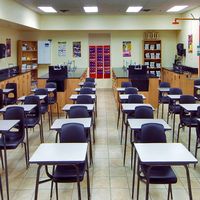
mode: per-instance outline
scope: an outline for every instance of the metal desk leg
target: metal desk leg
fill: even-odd
[[[37,174],[36,180],[35,191],[35,195],[34,200],[37,200],[38,192],[39,184],[40,170],[42,166],[43,165],[38,165]]]
[[[8,174],[7,159],[6,145],[5,136],[6,135],[2,134],[4,145],[4,155],[5,169],[5,173],[6,185],[7,199],[8,200],[9,200],[9,185]]]
[[[189,198],[191,200],[193,199],[192,194],[191,184],[190,177],[189,170],[187,165],[184,165],[186,171],[187,179],[188,186]]]
[[[135,181],[135,177],[136,169],[135,171],[136,167],[136,150],[134,150],[134,159],[133,172],[132,186],[132,200],[134,197],[134,193]]]
[[[125,115],[126,114],[122,113],[122,122],[121,133],[121,137],[120,144],[122,144],[123,136],[123,124],[125,119]]]
[[[123,164],[125,167],[126,153],[127,139],[127,133],[128,125],[128,121],[124,124],[126,125],[125,132],[125,138],[124,149],[124,153]]]

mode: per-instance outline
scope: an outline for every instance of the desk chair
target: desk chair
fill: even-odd
[[[94,88],[95,86],[94,82],[84,82],[83,87],[89,87]]]
[[[91,87],[82,87],[80,90],[80,94],[95,94],[95,91],[94,93]]]
[[[85,106],[71,106],[70,109],[69,114],[69,118],[85,118],[92,117],[88,114],[90,113],[87,111],[87,107]],[[93,163],[92,145],[92,140],[90,130],[89,128],[87,131],[86,129],[86,133],[87,139],[89,143],[90,160],[90,164]],[[94,129],[93,132],[93,139],[95,142],[95,140]]]
[[[159,111],[159,107],[161,103],[162,105],[162,117],[163,119],[164,108],[164,104],[169,104],[169,99],[166,95],[165,97],[166,92],[164,93],[160,91],[159,90],[158,104],[159,102],[157,110],[157,117],[158,119]],[[160,88],[170,88],[170,83],[166,82],[161,82],[159,85]]]
[[[200,94],[197,92],[200,90],[194,87],[194,96],[199,100],[200,100]],[[194,85],[195,87],[195,85],[200,86],[200,79],[196,79],[198,80],[194,80]]]
[[[173,184],[177,182],[177,178],[171,167],[172,166],[158,166],[144,165],[140,164],[140,160],[138,158],[138,167],[137,172],[138,176],[137,191],[137,199],[139,199],[139,190],[140,182],[141,180],[145,181],[146,185],[146,190],[147,198],[149,195],[149,184],[168,184],[168,200],[171,195],[171,199],[173,199],[172,193],[172,189],[171,184]],[[144,143],[166,143],[166,137],[163,125],[155,123],[148,123],[150,124],[146,124],[142,125],[141,132],[141,142]]]
[[[55,89],[52,93],[48,94],[48,103],[50,106],[50,110],[51,120],[52,122],[52,105],[55,104],[56,104],[57,110],[57,116],[59,119],[59,108],[57,98],[57,84],[54,82],[47,82],[45,88],[55,88]]]
[[[200,121],[197,121],[196,134],[196,139],[195,152],[195,156],[197,159],[197,151],[200,147]],[[196,114],[197,118],[200,118],[200,105],[197,109],[197,113]]]
[[[190,145],[191,133],[191,129],[192,127],[196,128],[198,124],[197,123],[196,116],[196,112],[189,113],[186,111],[181,107],[179,117],[180,115],[180,121],[178,127],[177,142],[179,141],[179,137],[180,129],[186,126],[187,127],[189,127],[189,133],[188,146],[188,150],[190,150]],[[187,104],[196,103],[195,97],[191,95],[181,95],[180,100],[180,104]]]
[[[4,95],[4,105],[16,104],[17,100],[17,84],[15,83],[7,83],[6,85],[6,89],[13,89],[13,91],[9,92],[10,93]]]
[[[57,165],[53,171],[53,173],[51,176],[48,172],[52,181],[50,198],[52,198],[53,184],[54,183],[55,183],[56,189],[56,199],[58,200],[58,183],[72,183],[77,182],[78,195],[78,199],[81,200],[81,191],[80,182],[84,180],[85,171],[87,175],[87,184],[88,200],[90,200],[90,190],[89,171],[88,166],[87,155],[86,158],[84,162],[82,163],[77,163],[73,162],[68,164],[69,165]],[[63,143],[86,143],[87,139],[85,133],[84,127],[82,124],[76,123],[70,123],[62,126],[60,134],[60,142]]]
[[[3,91],[4,90],[0,89],[0,110],[3,106]]]
[[[44,142],[43,129],[43,124],[41,114],[40,104],[40,100],[38,96],[30,95],[32,96],[26,96],[24,102],[24,104],[35,104],[37,105],[31,112],[26,114],[25,121],[25,127],[29,128],[33,128],[37,125],[39,126],[40,132],[40,140],[42,144]]]
[[[95,82],[95,79],[90,77],[87,77],[85,80],[85,82]]]

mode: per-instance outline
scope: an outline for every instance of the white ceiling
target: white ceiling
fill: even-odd
[[[200,0],[189,0],[191,1],[185,0],[14,0],[17,2],[25,6],[30,9],[39,13],[43,13],[36,7],[41,6],[51,6],[55,8],[58,12],[60,14],[82,14],[84,13],[83,8],[83,6],[98,6],[99,10],[99,14],[125,14],[125,12],[128,6],[143,6],[143,9],[150,9],[150,11],[143,11],[139,13],[144,14],[144,13],[149,14],[167,14],[166,10],[175,5],[188,5],[188,8],[181,12],[185,12],[200,6]],[[65,12],[61,10],[66,10]]]

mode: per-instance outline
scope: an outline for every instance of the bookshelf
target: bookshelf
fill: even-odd
[[[31,72],[31,81],[37,81],[37,77],[38,71],[37,73],[38,61],[38,52],[37,41],[25,41],[19,40],[17,44],[17,61],[19,68],[21,72],[23,71],[30,70]]]
[[[151,70],[155,72],[156,75],[156,71],[160,71],[161,67],[162,60],[161,53],[161,40],[144,40],[144,44],[143,45],[144,49],[143,53],[144,59],[144,64],[148,66],[149,70],[151,71]]]
[[[90,77],[95,78],[102,78],[107,79],[105,78],[110,78],[110,58],[110,45],[100,45],[96,46],[92,45],[93,46],[89,46],[89,71]]]

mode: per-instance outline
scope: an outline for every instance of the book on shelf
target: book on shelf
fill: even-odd
[[[155,54],[153,53],[152,52],[150,58],[153,59],[155,59]]]
[[[156,53],[156,59],[160,59],[160,53]]]
[[[155,67],[155,62],[150,62],[150,67]]]
[[[160,50],[160,44],[156,44],[156,50]]]
[[[160,63],[156,63],[156,68],[160,68],[161,66],[161,64]]]
[[[144,50],[149,50],[149,44],[145,44],[144,48],[146,49]]]
[[[149,66],[149,62],[146,62],[143,64]]]
[[[150,58],[150,53],[145,53],[145,58],[148,58],[146,59]]]
[[[154,50],[155,49],[155,45],[151,44],[150,46],[150,50]]]

